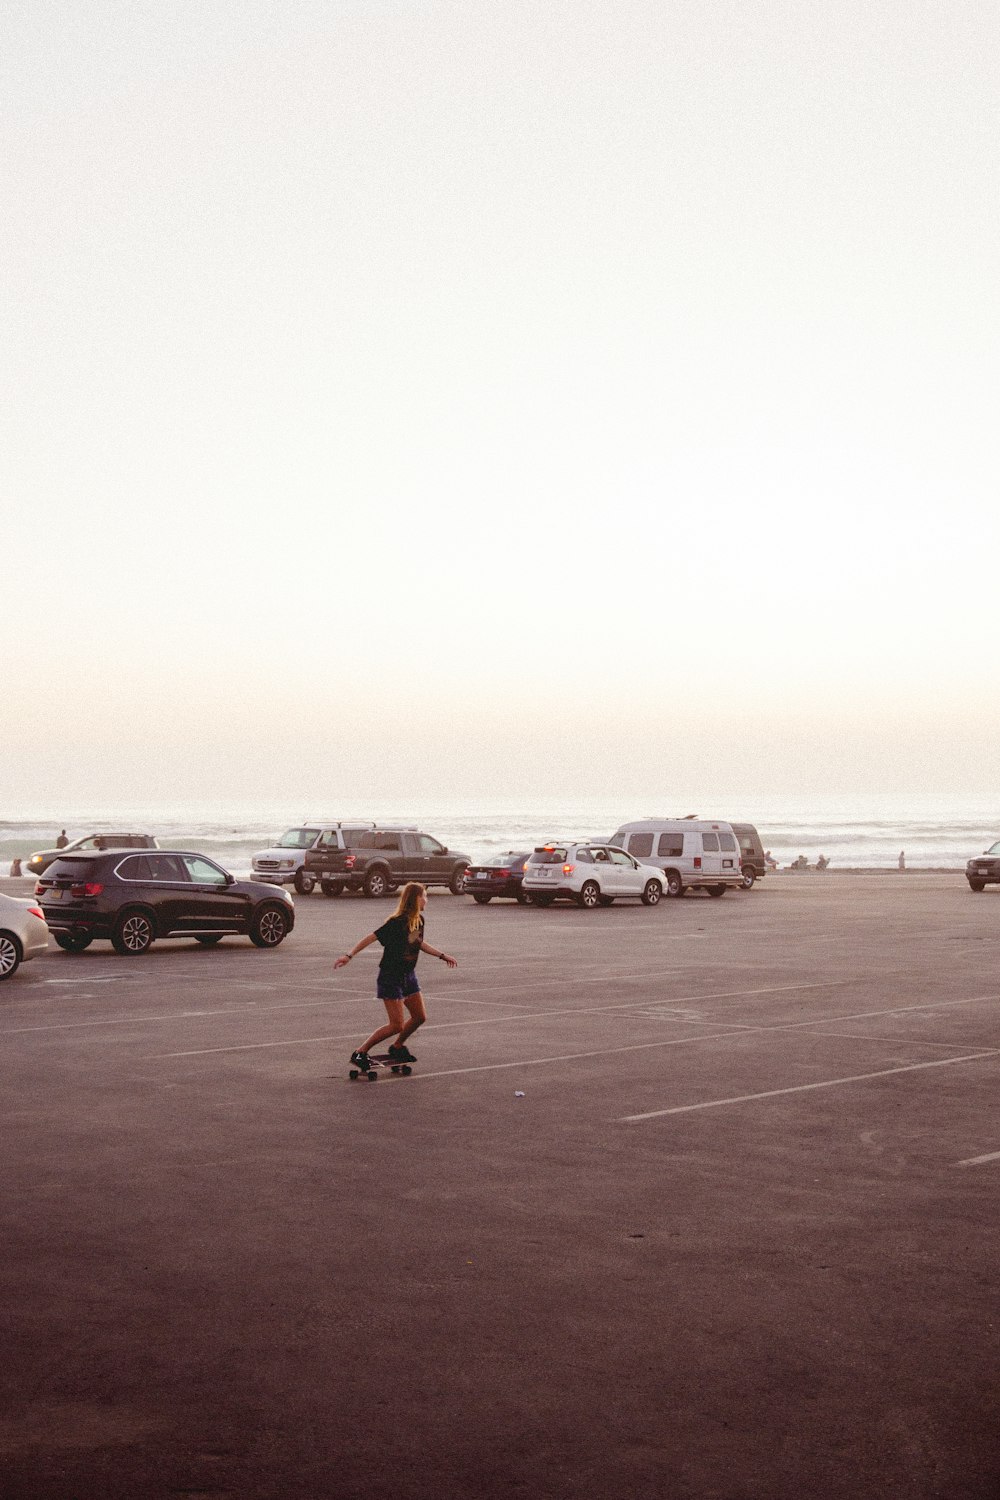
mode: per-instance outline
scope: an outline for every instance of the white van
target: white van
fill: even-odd
[[[706,888],[711,896],[722,896],[729,888],[738,889],[741,883],[740,852],[736,836],[729,822],[692,819],[664,819],[650,818],[622,824],[608,843],[624,849],[640,862],[656,866],[665,872],[667,895],[680,897],[689,886]]]

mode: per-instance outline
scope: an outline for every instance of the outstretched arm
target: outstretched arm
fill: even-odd
[[[425,943],[421,941],[420,945],[420,949],[431,957],[435,957],[445,962],[450,968],[454,968],[458,966],[456,959],[448,955],[441,950],[436,950],[430,947]]]
[[[364,949],[372,943],[376,941],[376,934],[370,933],[356,944],[352,950],[341,955],[334,963],[334,969],[338,969],[344,966],[353,958]]]

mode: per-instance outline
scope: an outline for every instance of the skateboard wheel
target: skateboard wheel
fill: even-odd
[[[378,1081],[378,1074],[376,1070],[370,1070],[366,1075],[368,1081],[373,1082]]]
[[[391,1071],[394,1075],[400,1073],[402,1070],[398,1064],[393,1064],[391,1067]]]
[[[351,1069],[349,1073],[349,1079],[354,1080],[358,1079],[359,1073],[357,1069]]]
[[[412,1072],[412,1068],[408,1065],[403,1065],[399,1071],[405,1076],[409,1076]]]

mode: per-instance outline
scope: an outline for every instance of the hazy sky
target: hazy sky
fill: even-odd
[[[2,808],[219,798],[326,808],[431,796],[655,795],[673,786],[759,792],[998,789],[1000,729],[996,616],[1000,181],[1000,13],[992,0],[426,0],[4,1],[0,82],[3,300],[0,477],[5,505],[0,780]]]

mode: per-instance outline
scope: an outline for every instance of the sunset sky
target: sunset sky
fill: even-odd
[[[1000,11],[985,0],[712,0],[437,0],[200,0],[177,4],[9,0],[0,69],[3,302],[0,474],[4,506],[4,681],[0,765],[5,810],[150,799],[300,806],[423,797],[651,795],[665,783],[754,794],[996,790],[1000,717],[995,617],[1000,321]]]

